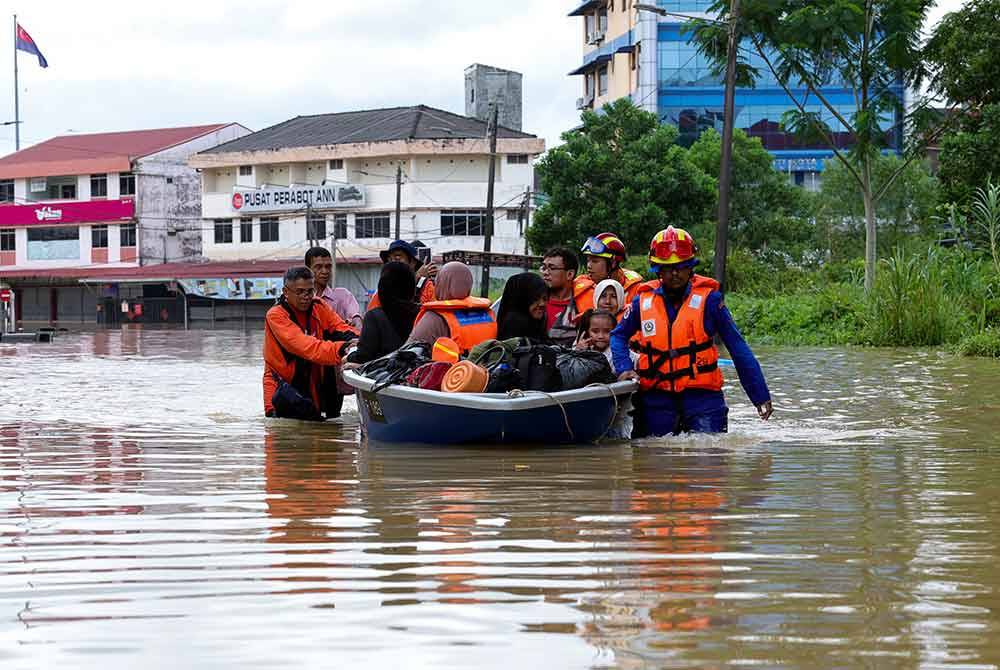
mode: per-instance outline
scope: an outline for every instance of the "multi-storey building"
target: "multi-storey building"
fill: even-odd
[[[202,177],[203,252],[210,260],[301,259],[307,248],[318,243],[336,250],[337,265],[348,265],[353,272],[338,274],[337,283],[354,291],[362,301],[377,281],[378,253],[397,237],[422,243],[434,256],[450,250],[483,250],[489,159],[486,121],[420,105],[407,107],[297,117],[195,155],[189,161]],[[525,253],[524,233],[529,222],[534,157],[544,151],[544,139],[500,125],[496,147],[493,252]]]
[[[94,321],[97,311],[95,294],[79,283],[81,276],[111,271],[125,278],[144,265],[201,258],[200,176],[185,163],[191,154],[251,132],[235,123],[151,130],[59,136],[0,159],[0,282],[13,287],[18,321]]]
[[[582,96],[577,102],[578,108],[600,109],[604,104],[628,96],[640,107],[657,114],[662,121],[679,127],[681,143],[690,144],[708,127],[722,131],[724,94],[723,81],[712,74],[710,64],[693,43],[684,18],[664,16],[635,8],[636,0],[590,0],[579,5],[569,16],[582,17],[583,65],[569,74],[582,76]],[[821,145],[803,145],[781,129],[781,116],[796,106],[756,55],[750,61],[762,75],[754,89],[737,89],[735,126],[758,138],[775,157],[775,168],[786,173],[797,183],[813,189],[833,152]],[[712,0],[655,0],[655,4],[663,10],[681,15],[708,18]],[[848,148],[851,135],[818,100],[805,105],[807,111],[816,112],[832,128],[838,147]],[[854,106],[853,93],[831,81],[822,92],[848,118]],[[882,125],[888,130],[898,128],[906,89],[900,80],[892,91],[900,101],[899,111],[886,115]],[[808,98],[805,90],[793,84],[792,91],[800,101]],[[891,145],[899,149],[901,133],[893,131]]]

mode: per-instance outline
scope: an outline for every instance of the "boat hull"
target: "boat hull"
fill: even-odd
[[[367,438],[379,443],[450,444],[536,444],[543,445],[585,443],[596,441],[605,435],[612,424],[617,408],[636,388],[633,382],[624,382],[550,394],[524,392],[523,396],[511,397],[506,394],[452,394],[395,386],[377,390],[370,380],[351,372],[345,372],[345,380],[357,389],[359,413]]]

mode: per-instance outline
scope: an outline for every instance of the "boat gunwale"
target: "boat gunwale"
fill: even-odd
[[[488,411],[520,411],[604,398],[610,399],[612,394],[617,397],[628,395],[638,390],[638,384],[634,381],[620,381],[609,384],[592,385],[583,388],[549,393],[534,391],[524,391],[522,396],[511,397],[507,394],[448,393],[409,387],[394,384],[378,390],[377,395],[438,405]],[[344,370],[343,375],[346,382],[357,390],[370,393],[375,385],[374,380],[361,375],[352,370]]]

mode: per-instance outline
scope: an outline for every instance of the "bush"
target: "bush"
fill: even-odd
[[[754,343],[790,345],[841,345],[858,343],[863,319],[864,297],[862,289],[854,285],[834,284],[822,288],[793,294],[768,297],[754,297],[728,293],[725,300],[744,335]]]
[[[1000,329],[991,328],[962,338],[955,347],[956,352],[963,356],[978,357],[989,357],[1000,358]]]

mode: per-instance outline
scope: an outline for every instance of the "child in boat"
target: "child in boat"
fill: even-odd
[[[578,326],[578,335],[575,347],[580,350],[589,350],[601,352],[608,360],[613,371],[614,367],[610,345],[610,335],[618,323],[616,317],[611,311],[603,309],[593,309],[585,312],[580,318]],[[629,414],[631,410],[631,404],[629,399],[623,397],[619,402],[618,409],[613,424],[606,437],[612,439],[630,439],[632,430],[632,420]]]

